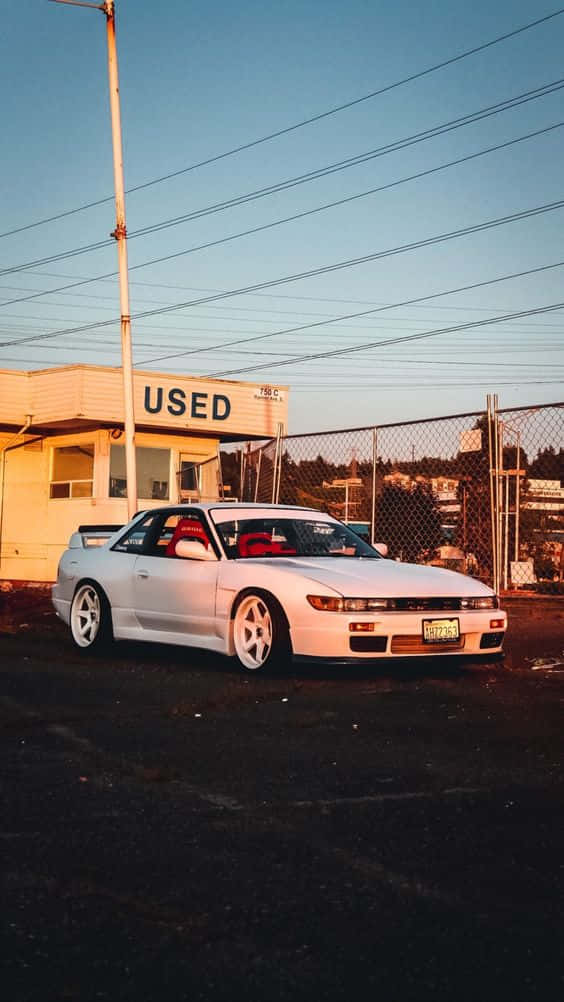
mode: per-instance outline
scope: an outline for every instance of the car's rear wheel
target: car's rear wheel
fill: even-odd
[[[100,587],[93,582],[85,582],[77,587],[71,606],[70,619],[70,629],[73,642],[80,650],[94,652],[100,651],[110,643],[113,638],[111,612],[108,600]]]
[[[239,600],[234,613],[234,646],[239,665],[246,671],[263,671],[277,667],[281,667],[287,662],[290,652],[290,641],[287,623],[281,608],[273,597],[258,591],[244,594]]]

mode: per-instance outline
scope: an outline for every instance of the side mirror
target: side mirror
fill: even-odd
[[[374,543],[373,546],[380,554],[384,558],[388,556],[388,545],[384,543]]]
[[[202,543],[192,539],[181,539],[176,543],[175,550],[176,556],[187,559],[203,561],[217,561],[216,556],[211,547],[207,547]]]

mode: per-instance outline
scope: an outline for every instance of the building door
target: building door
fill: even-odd
[[[200,465],[192,459],[186,454],[180,454],[180,467],[178,476],[179,480],[178,488],[179,494],[179,500],[182,502],[199,500],[201,487],[200,478]]]

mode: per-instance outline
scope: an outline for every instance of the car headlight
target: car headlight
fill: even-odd
[[[499,607],[499,601],[496,595],[484,596],[473,598],[461,598],[460,603],[460,608],[463,610],[495,609]]]
[[[353,612],[357,613],[377,611],[382,611],[395,609],[396,604],[394,599],[382,598],[347,598],[313,595],[307,595],[307,600],[312,607],[319,611],[344,612]]]

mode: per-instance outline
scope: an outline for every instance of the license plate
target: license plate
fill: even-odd
[[[438,643],[459,640],[460,635],[459,621],[457,617],[452,619],[439,619],[423,620],[423,640],[427,643]]]

